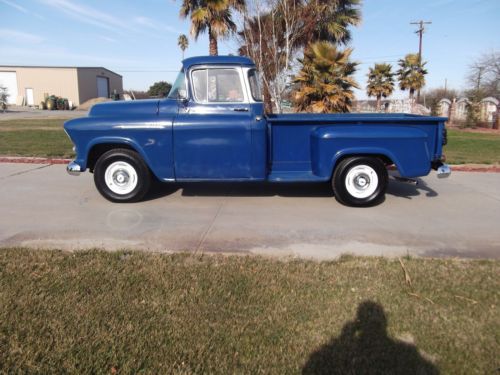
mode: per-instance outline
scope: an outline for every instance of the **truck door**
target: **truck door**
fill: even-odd
[[[190,99],[185,105],[181,105],[179,112],[174,122],[174,148],[175,174],[177,180],[228,180],[247,179],[251,178],[251,170],[252,116],[241,67],[234,67],[216,66],[212,67],[194,67],[188,73]]]

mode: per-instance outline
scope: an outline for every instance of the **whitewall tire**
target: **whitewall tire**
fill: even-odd
[[[344,159],[338,164],[332,178],[332,185],[336,199],[341,203],[352,206],[369,206],[379,203],[383,198],[386,191],[388,180],[388,175],[387,170],[384,164],[379,158],[366,156],[358,156]]]
[[[114,202],[133,202],[142,199],[149,189],[151,181],[151,174],[147,166],[139,155],[134,151],[126,149],[115,149],[107,152],[100,156],[94,168],[94,182],[99,192],[107,199]]]

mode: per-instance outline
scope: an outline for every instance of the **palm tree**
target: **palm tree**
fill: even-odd
[[[407,54],[404,59],[400,59],[398,65],[399,63],[400,68],[397,73],[398,75],[400,87],[403,90],[409,90],[409,99],[413,104],[414,95],[415,91],[420,89],[424,87],[425,83],[425,75],[427,74],[427,70],[424,67],[427,62],[421,62],[418,54]]]
[[[386,63],[382,63],[378,64],[376,63],[374,67],[369,69],[368,78],[367,91],[368,97],[376,97],[376,107],[378,112],[380,110],[381,100],[382,97],[386,98],[392,94],[394,90],[394,74],[392,71],[392,66]]]
[[[207,31],[209,38],[209,51],[210,55],[218,55],[218,39],[228,36],[232,32],[236,32],[236,26],[232,18],[232,10],[241,11],[245,8],[245,0],[183,0],[182,3],[180,13],[181,18],[186,18],[189,16],[191,20],[191,34],[196,41],[200,34]]]
[[[188,48],[189,44],[189,42],[187,37],[185,34],[181,34],[178,38],[178,42],[177,43],[182,52],[182,58],[184,61],[184,51]]]
[[[349,112],[354,98],[353,88],[359,88],[353,77],[356,70],[356,63],[350,61],[350,56],[353,49],[337,50],[336,46],[331,42],[321,41],[309,45],[304,54],[304,58],[298,60],[302,63],[302,67],[294,81],[298,86],[298,90],[295,95],[294,107],[299,111],[309,111],[318,113],[341,112]]]
[[[361,0],[316,0],[307,3],[304,14],[308,14],[313,16],[313,22],[308,24],[312,26],[311,33],[306,33],[310,38],[307,42],[328,41],[338,44],[347,44],[351,39],[351,32],[349,27],[359,25],[361,21]]]

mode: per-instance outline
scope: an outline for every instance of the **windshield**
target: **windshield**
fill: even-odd
[[[170,99],[172,99],[187,98],[187,94],[185,81],[185,77],[184,70],[181,70],[178,75],[173,86],[172,87],[167,97]]]

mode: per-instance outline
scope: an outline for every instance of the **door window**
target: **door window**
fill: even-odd
[[[218,102],[244,102],[244,96],[239,73],[236,69],[228,69],[210,68],[208,69],[199,69],[193,70],[191,75],[193,84],[193,90],[196,101],[203,103]]]

